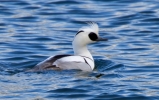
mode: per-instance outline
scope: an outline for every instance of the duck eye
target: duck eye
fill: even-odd
[[[92,41],[96,41],[98,38],[97,34],[93,33],[95,32],[91,32],[89,33],[89,37]]]

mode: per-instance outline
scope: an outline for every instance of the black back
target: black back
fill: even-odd
[[[61,58],[69,56],[73,56],[71,55],[66,54],[62,55],[57,55],[51,58],[49,61],[53,62],[52,63]]]

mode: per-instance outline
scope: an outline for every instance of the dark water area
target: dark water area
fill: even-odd
[[[107,100],[159,100],[159,0],[87,0],[83,1],[75,0],[6,0],[0,0],[0,100],[77,100],[98,100],[102,99]],[[98,22],[100,29],[99,35],[107,38],[110,40],[106,42],[100,42],[95,44],[91,44],[89,48],[95,60],[96,67],[94,71],[90,73],[86,72],[71,70],[35,72],[26,72],[27,69],[31,69],[39,62],[52,55],[61,54],[73,54],[72,43],[74,36],[82,26],[86,26],[85,22],[88,21]]]

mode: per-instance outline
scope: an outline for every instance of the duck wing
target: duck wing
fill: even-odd
[[[52,70],[67,69],[76,69],[84,71],[92,71],[92,70],[91,66],[87,63],[86,59],[80,56],[64,55],[55,55],[57,56],[52,56],[41,62],[36,65],[31,71],[37,71]]]
[[[48,70],[53,68],[58,69],[55,65],[52,64],[55,62],[55,61],[64,57],[73,56],[71,55],[55,55],[57,56],[52,56],[43,61],[39,63],[32,69],[29,71],[39,71]]]

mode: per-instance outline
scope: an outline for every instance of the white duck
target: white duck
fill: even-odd
[[[97,24],[93,22],[88,23],[89,26],[80,28],[80,29],[75,36],[73,42],[72,42],[74,53],[74,55],[58,55],[52,56],[43,61],[39,63],[34,67],[33,71],[40,71],[48,69],[76,69],[84,71],[93,71],[93,70],[95,66],[94,60],[92,56],[87,47],[87,44],[96,43],[94,42],[101,41],[107,41],[107,39],[100,38],[98,32],[99,29]]]

